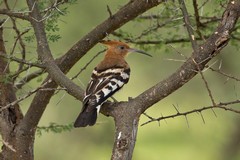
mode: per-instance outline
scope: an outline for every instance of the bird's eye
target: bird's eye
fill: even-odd
[[[123,46],[119,46],[119,49],[124,50],[126,48]]]

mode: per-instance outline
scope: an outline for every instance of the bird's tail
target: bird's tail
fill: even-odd
[[[97,109],[93,108],[95,109],[89,110],[86,109],[81,112],[77,118],[74,124],[74,126],[75,128],[80,127],[85,127],[89,125],[89,126],[93,126],[96,122],[97,118]]]

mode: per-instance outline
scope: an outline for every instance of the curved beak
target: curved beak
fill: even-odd
[[[132,48],[130,48],[129,47],[128,52],[135,52],[140,53],[146,55],[150,57],[151,57],[153,56],[141,50],[136,49]]]

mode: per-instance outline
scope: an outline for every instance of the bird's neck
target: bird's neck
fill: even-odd
[[[101,61],[97,67],[98,69],[103,70],[101,69],[116,68],[120,68],[118,67],[125,68],[129,68],[128,64],[123,57],[121,57],[113,56],[115,57],[109,56],[106,55],[103,61]]]

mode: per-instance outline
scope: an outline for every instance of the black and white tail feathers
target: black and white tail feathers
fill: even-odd
[[[95,68],[92,74],[91,79],[87,87],[85,95],[83,102],[83,107],[82,111],[76,120],[74,124],[74,127],[85,127],[89,125],[90,126],[94,125],[96,123],[97,115],[103,102],[104,102],[111,96],[121,88],[122,88],[124,84],[128,83],[130,73],[130,69],[128,68],[117,67],[113,68],[110,68],[102,70],[97,70],[99,69]]]

